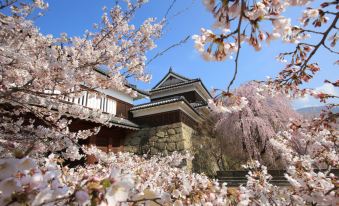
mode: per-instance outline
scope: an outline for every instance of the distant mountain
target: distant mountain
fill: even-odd
[[[318,106],[314,107],[308,107],[297,109],[296,111],[302,115],[307,118],[313,118],[319,116],[319,115],[321,112],[321,111],[326,109],[326,107],[324,106]],[[337,113],[339,112],[339,108],[337,107],[332,109],[332,112]]]

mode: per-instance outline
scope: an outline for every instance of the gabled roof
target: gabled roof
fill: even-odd
[[[168,72],[163,78],[160,82],[157,83],[149,92],[149,94],[163,90],[179,87],[196,83],[200,83],[202,87],[206,92],[209,97],[212,98],[212,96],[207,89],[203,83],[200,79],[201,78],[192,79],[188,78],[174,72],[170,66],[170,68]],[[172,80],[170,83],[167,83],[171,78],[177,80],[175,81]]]
[[[201,81],[200,79],[191,79],[193,80],[184,81],[186,82],[181,82],[169,85],[156,88],[155,88],[149,91],[151,92],[149,93],[161,90],[164,90],[170,88],[181,86],[185,85],[190,84]]]
[[[180,83],[182,83],[190,81],[192,81],[192,79],[188,78],[174,72],[170,66],[170,68],[168,72],[163,78],[163,79],[158,82],[152,89],[152,90],[156,90],[155,89],[167,86],[171,86],[169,85],[165,85],[163,84],[167,82],[165,81],[169,81],[171,78],[177,80],[173,82],[177,83],[175,84]]]

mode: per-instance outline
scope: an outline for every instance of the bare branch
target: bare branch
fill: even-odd
[[[163,18],[163,19],[167,19],[168,16],[173,7],[176,2],[176,0],[172,0],[172,2],[166,12]]]
[[[238,48],[235,61],[235,68],[232,80],[230,82],[227,88],[227,94],[228,92],[229,94],[230,88],[233,84],[236,78],[238,70],[238,62],[240,53],[241,45],[241,27],[242,19],[243,15],[240,15],[240,16],[237,28],[237,40]],[[241,0],[241,13],[243,13],[244,9],[244,0]]]
[[[16,3],[18,0],[13,0],[9,1],[6,1],[4,4],[1,0],[0,5],[0,10],[3,9],[4,9]]]
[[[148,65],[153,61],[160,56],[161,56],[171,49],[175,47],[179,46],[187,42],[187,41],[190,37],[190,35],[181,40],[179,42],[174,44],[170,46],[164,50],[158,53],[149,60],[146,64],[147,65]]]

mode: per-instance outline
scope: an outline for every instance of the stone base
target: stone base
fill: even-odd
[[[167,155],[175,151],[183,152],[190,151],[192,147],[191,139],[195,132],[192,128],[183,123],[175,123],[173,124],[165,125],[156,127],[144,128],[138,131],[127,136],[124,143],[124,151],[139,154],[152,154],[150,155],[160,154]]]

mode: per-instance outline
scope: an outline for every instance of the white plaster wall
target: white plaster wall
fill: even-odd
[[[109,89],[96,89],[97,91],[109,96],[113,97],[122,101],[129,103],[129,104],[133,104],[133,98],[127,94],[126,94],[122,92]]]

